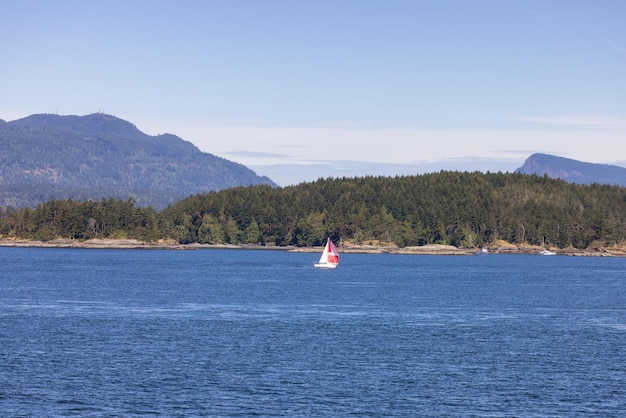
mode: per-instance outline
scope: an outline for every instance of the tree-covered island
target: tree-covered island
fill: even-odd
[[[33,208],[0,208],[0,238],[45,241],[61,238],[77,240],[100,238],[131,239],[148,242],[167,240],[183,244],[250,244],[305,247],[321,245],[328,235],[336,241],[356,243],[380,242],[400,247],[442,244],[463,248],[494,247],[498,241],[520,245],[546,245],[558,249],[570,248],[579,249],[615,247],[624,248],[626,241],[626,188],[606,185],[578,185],[551,178],[507,173],[443,172],[429,174],[397,177],[331,178],[277,189],[266,185],[241,187],[190,196],[162,210],[137,206],[133,200],[104,199],[97,201],[51,200]]]

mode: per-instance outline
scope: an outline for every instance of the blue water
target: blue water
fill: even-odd
[[[0,248],[0,416],[249,416],[626,416],[626,259],[493,255],[469,257],[342,254],[342,264],[335,270],[313,269],[317,255],[276,251],[232,250],[164,251]]]

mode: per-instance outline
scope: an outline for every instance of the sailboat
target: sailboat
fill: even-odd
[[[314,266],[318,268],[334,268],[338,266],[339,260],[339,255],[336,247],[329,237],[326,244],[326,245],[318,263],[315,263]]]
[[[552,256],[550,255],[555,255],[558,253],[548,250],[545,245],[545,237],[543,237],[543,250],[542,250],[538,253],[541,255]]]

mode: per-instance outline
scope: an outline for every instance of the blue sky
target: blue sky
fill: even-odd
[[[3,5],[1,18],[0,119],[12,120],[35,113],[86,114],[102,111],[129,121],[148,134],[173,133],[196,144],[200,149],[246,165],[284,185],[325,177],[412,174],[444,169],[494,171],[513,171],[533,152],[543,152],[586,161],[626,164],[626,0],[431,1],[270,1],[36,1],[24,0]]]

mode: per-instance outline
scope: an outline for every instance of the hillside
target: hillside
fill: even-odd
[[[535,174],[541,176],[545,174],[552,178],[559,178],[571,183],[582,184],[591,184],[595,183],[602,184],[626,186],[626,168],[612,165],[583,162],[571,159],[544,154],[537,153],[530,156],[521,167],[514,172],[529,175]]]
[[[60,238],[68,240],[113,239],[127,238],[155,243],[170,242],[184,244],[296,246],[307,247],[320,245],[329,237],[346,247],[369,245],[408,248],[419,246],[440,245],[468,249],[483,247],[502,252],[538,251],[541,245],[565,253],[571,249],[595,251],[599,248],[626,248],[626,188],[604,185],[579,185],[544,177],[505,173],[442,172],[417,176],[328,179],[282,188],[263,186],[240,187],[190,196],[161,211],[150,208],[137,208],[129,201],[50,201],[31,209],[0,209],[0,239],[16,240],[25,239],[48,241]]]
[[[302,246],[321,245],[327,236],[336,240],[375,241],[386,242],[405,247],[439,244],[467,248],[479,246],[493,246],[500,240],[519,245],[526,245],[584,249],[588,247],[622,245],[626,242],[626,188],[603,185],[578,185],[550,178],[507,173],[443,172],[403,177],[370,177],[350,179],[327,179],[286,188],[255,187],[231,189],[209,194],[189,197],[164,211],[164,216],[174,218],[168,222],[179,227],[171,236],[180,242],[236,243],[237,239],[244,243],[256,242],[256,237],[261,234],[264,242]]]
[[[157,208],[163,208],[189,195],[245,185],[274,184],[269,178],[257,176],[253,171],[242,165],[201,151],[189,142],[170,134],[151,136],[140,131],[133,124],[110,115],[99,113],[85,116],[63,116],[44,114],[34,115],[11,122],[0,121],[0,206],[24,207],[51,200],[71,198],[79,200],[109,198],[125,199],[132,198],[141,206],[151,205]]]

